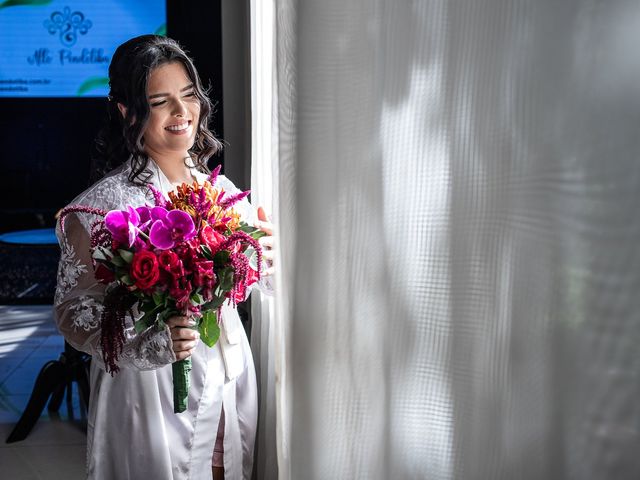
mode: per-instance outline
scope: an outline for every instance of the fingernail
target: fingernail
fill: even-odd
[[[195,326],[197,323],[195,319],[190,319],[188,323],[191,326]]]

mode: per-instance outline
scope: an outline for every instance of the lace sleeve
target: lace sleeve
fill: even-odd
[[[100,318],[103,308],[105,285],[98,283],[95,278],[89,247],[89,236],[81,220],[73,214],[66,217],[64,233],[58,224],[57,231],[61,252],[57,278],[57,286],[54,301],[54,310],[58,329],[65,338],[74,348],[89,353],[104,369],[104,363],[100,346]],[[129,367],[144,370],[152,370],[176,360],[168,329],[158,331],[153,327],[136,335],[133,325],[134,319],[129,315],[126,320],[125,343],[118,362],[120,369]]]

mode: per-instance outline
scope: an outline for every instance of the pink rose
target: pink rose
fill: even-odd
[[[215,251],[216,247],[226,239],[226,237],[218,232],[213,228],[209,225],[205,225],[200,232],[200,240],[205,244],[213,251]]]

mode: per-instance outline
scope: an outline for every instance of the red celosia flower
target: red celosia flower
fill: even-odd
[[[196,287],[201,287],[206,290],[212,290],[214,286],[215,282],[215,275],[213,269],[213,261],[205,260],[199,260],[194,263],[193,268],[194,279],[193,282]]]

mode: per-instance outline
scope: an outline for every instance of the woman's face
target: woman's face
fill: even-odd
[[[147,90],[150,113],[147,124],[143,132],[145,152],[153,158],[157,158],[173,153],[179,153],[182,159],[188,155],[187,151],[193,146],[198,125],[200,110],[200,103],[194,92],[194,86],[182,62],[173,62],[161,65],[151,71],[148,81]]]

